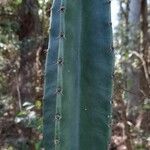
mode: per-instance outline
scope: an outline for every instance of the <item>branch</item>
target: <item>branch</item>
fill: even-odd
[[[150,90],[150,79],[147,67],[146,68],[146,63],[142,55],[140,55],[137,51],[133,51],[133,55],[137,56],[140,60],[142,63],[142,64],[144,71],[145,77],[148,83],[149,88]]]

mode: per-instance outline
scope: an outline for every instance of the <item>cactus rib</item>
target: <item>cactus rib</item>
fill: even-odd
[[[112,42],[112,28],[110,8],[110,0],[76,0],[72,1],[66,0],[54,0],[53,5],[51,19],[51,24],[50,39],[47,57],[46,66],[44,96],[44,144],[45,150],[107,150],[109,146],[111,126],[112,78],[114,65],[114,50]]]

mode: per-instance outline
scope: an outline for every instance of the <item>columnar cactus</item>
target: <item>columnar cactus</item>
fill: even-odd
[[[54,0],[51,15],[50,39],[46,63],[44,98],[44,144],[45,150],[107,150],[108,148],[110,137],[111,116],[112,88],[113,66],[114,54],[112,44],[112,32],[110,12],[110,0]]]

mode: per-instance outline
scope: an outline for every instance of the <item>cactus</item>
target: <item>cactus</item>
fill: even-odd
[[[45,150],[107,150],[109,146],[111,127],[111,113],[112,91],[112,83],[114,59],[114,54],[112,44],[112,32],[110,12],[110,0],[53,0],[53,5],[51,15],[50,39],[46,63],[44,95],[44,144]]]

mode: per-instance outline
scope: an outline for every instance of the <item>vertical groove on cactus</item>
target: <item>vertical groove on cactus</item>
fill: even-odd
[[[44,144],[45,150],[107,150],[110,141],[111,111],[112,83],[114,59],[114,52],[112,44],[112,32],[110,12],[110,0],[76,0],[72,1],[68,0],[54,0],[51,16],[51,22],[50,39],[46,64],[44,98]]]

